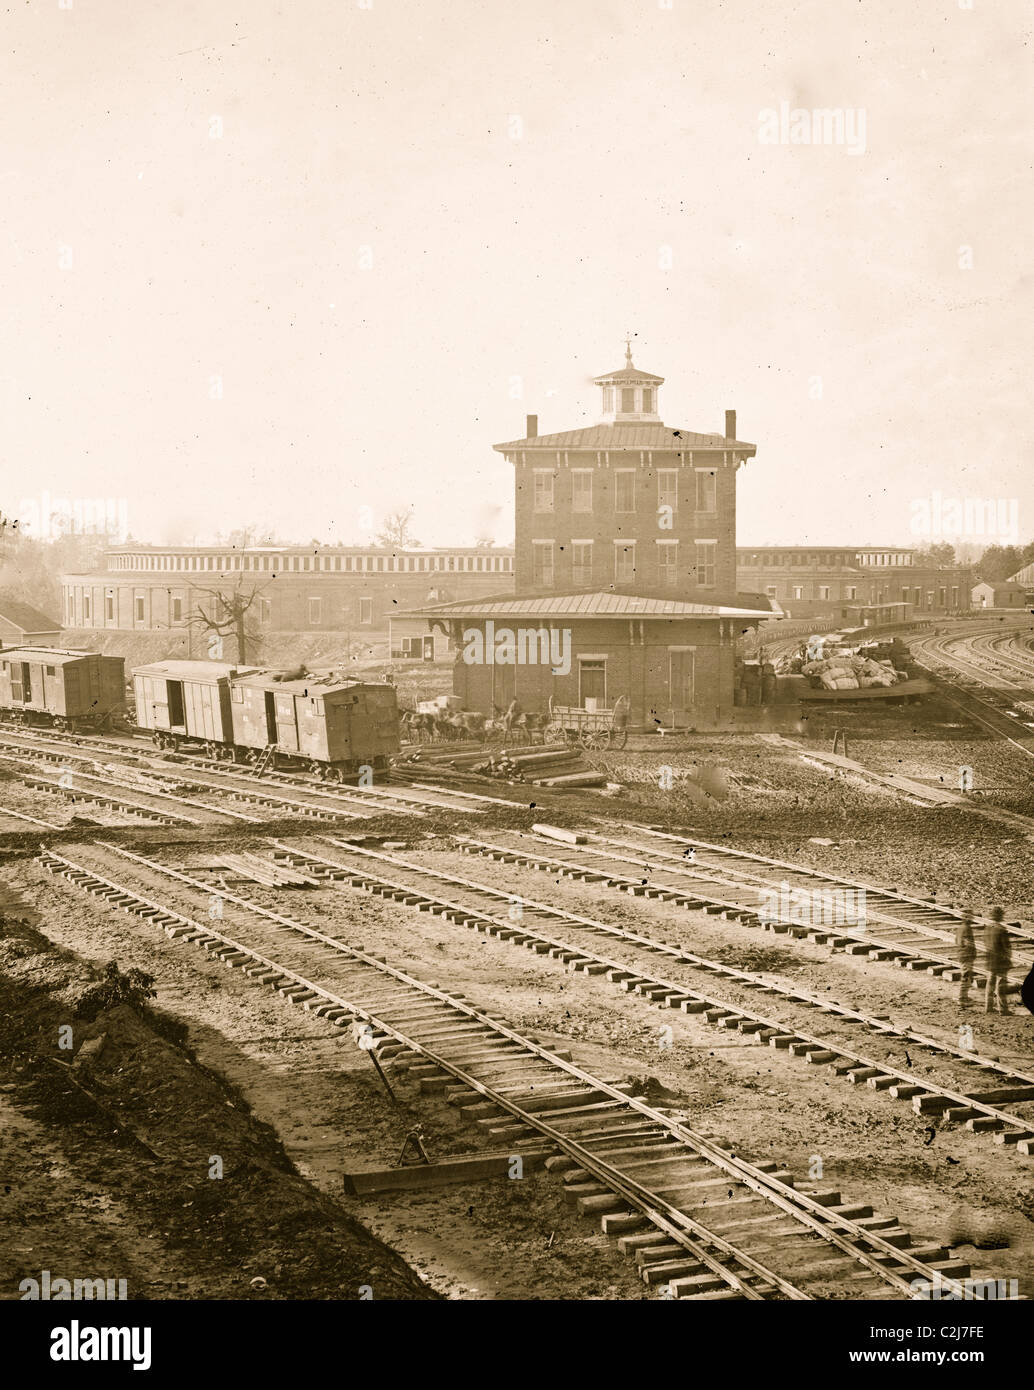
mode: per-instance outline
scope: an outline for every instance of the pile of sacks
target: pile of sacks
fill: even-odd
[[[837,655],[824,659],[805,663],[802,667],[802,673],[812,678],[813,682],[828,690],[842,690],[881,686],[888,687],[896,684],[900,677],[889,661],[877,661],[871,658]]]

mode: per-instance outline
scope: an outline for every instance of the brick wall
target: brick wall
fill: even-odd
[[[529,451],[528,462],[515,464],[516,559],[515,586],[518,594],[613,586],[650,591],[666,587],[666,572],[660,564],[658,542],[679,542],[672,593],[705,601],[717,594],[730,595],[736,588],[735,527],[736,466],[722,451],[694,451],[692,465],[685,454],[610,450],[610,466],[599,465],[597,451]],[[677,474],[677,504],[670,529],[661,524],[659,471],[670,470]],[[535,583],[534,541],[553,541],[553,579],[551,584]],[[701,586],[695,540],[716,541],[714,583],[706,589]],[[592,469],[592,512],[574,511],[574,471]],[[616,511],[617,471],[634,470],[634,512]],[[615,541],[635,542],[635,573],[631,579],[616,578],[615,545]],[[715,510],[698,511],[696,471],[715,473]],[[535,470],[552,474],[552,511],[536,510]],[[575,576],[573,541],[593,541],[591,576]]]
[[[671,648],[694,648],[695,707],[691,716],[678,717],[676,723],[710,728],[732,713],[735,645],[727,633],[721,642],[719,621],[574,620],[565,628],[570,634],[571,671],[565,675],[554,675],[549,665],[502,665],[469,663],[463,659],[463,634],[455,638],[459,654],[454,669],[454,690],[468,710],[502,711],[515,696],[527,712],[547,712],[550,695],[557,705],[583,706],[585,689],[580,687],[580,657],[588,659],[599,656],[606,657],[606,704],[612,707],[620,695],[630,698],[630,726],[653,729],[657,723],[672,725],[672,703],[669,683]],[[465,621],[464,632],[485,631],[484,619]]]

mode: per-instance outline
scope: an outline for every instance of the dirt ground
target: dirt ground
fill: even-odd
[[[455,1110],[389,1070],[397,1105],[347,1035],[183,944],[43,873],[31,856],[42,832],[19,826],[0,839],[7,902],[0,941],[0,1116],[8,1219],[0,1236],[1,1297],[18,1298],[18,1282],[41,1272],[128,1278],[137,1296],[168,1298],[355,1298],[369,1285],[375,1298],[632,1300],[655,1296],[597,1225],[574,1214],[547,1173],[360,1199],[343,1195],[346,1172],[394,1165],[410,1130],[417,1128],[432,1159],[485,1149],[485,1137],[464,1125]],[[804,1180],[820,1161],[823,1183],[902,1221],[917,1241],[946,1243],[984,1276],[1016,1277],[1030,1294],[1034,1240],[1034,1162],[960,1128],[931,1127],[908,1106],[686,1015],[665,1011],[533,954],[350,889],[269,890],[269,901],[371,947],[573,1053],[575,1060],[611,1079],[638,1077],[650,1099],[687,1110],[697,1128],[754,1160],[774,1159]],[[744,926],[454,853],[447,834],[529,829],[536,819],[576,826],[590,817],[626,818],[983,909],[995,902],[1030,922],[1031,839],[961,810],[922,808],[861,779],[827,775],[777,738],[741,735],[688,738],[598,756],[626,784],[619,797],[553,795],[523,786],[499,788],[528,809],[490,808],[478,816],[441,815],[428,825],[397,817],[353,829],[398,838],[410,855],[499,887],[647,930],[748,969],[759,969],[950,1039],[959,1016],[947,985],[800,941],[777,945]],[[916,777],[947,777],[956,756],[990,772],[996,752],[969,731],[902,727],[890,738],[854,730],[850,756]],[[218,844],[260,851],[273,828],[315,846],[316,827],[295,824],[252,831],[109,826],[90,836],[150,848],[169,861],[195,862]],[[73,1002],[110,959],[154,975],[161,1032],[127,1008],[82,1029],[74,1022]],[[969,1016],[984,1046],[1030,1069],[1032,1020],[988,1018]],[[68,1021],[78,1037],[107,1034],[98,1058],[69,1073],[52,1039]],[[93,852],[78,825],[46,838],[71,858]],[[38,794],[7,784],[3,801],[31,813]],[[207,1177],[212,1155],[224,1157],[224,1178]],[[657,770],[667,764],[678,774],[667,791]],[[673,1027],[672,1048],[659,1047],[660,1025]],[[1008,795],[1022,800],[1012,762]],[[76,1091],[76,1079],[103,1107]]]

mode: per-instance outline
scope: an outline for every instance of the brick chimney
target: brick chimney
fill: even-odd
[[[533,438],[538,436],[538,416],[529,414],[526,418],[526,438]]]
[[[736,439],[736,410],[725,410],[725,428],[724,433],[726,438]]]

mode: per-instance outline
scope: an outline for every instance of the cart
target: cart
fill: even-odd
[[[544,737],[545,744],[556,742],[578,743],[588,749],[622,748],[626,745],[628,736],[628,698],[622,695],[612,708],[592,711],[585,708],[556,705],[550,697],[549,706],[549,718]]]

